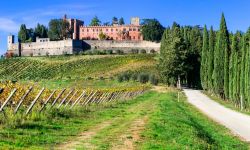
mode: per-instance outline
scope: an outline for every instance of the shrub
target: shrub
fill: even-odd
[[[105,78],[101,76],[100,78],[99,76],[99,80],[105,80]]]
[[[138,78],[139,82],[144,84],[148,82],[149,80],[149,74],[145,73],[140,73],[138,76]]]
[[[118,75],[117,78],[118,82],[123,82],[123,76],[122,75]]]
[[[113,54],[113,50],[105,50],[104,52],[109,55]]]
[[[159,80],[157,78],[155,75],[150,75],[150,79],[149,79],[151,84],[154,85],[158,85]]]
[[[120,50],[116,50],[115,53],[119,55],[125,54],[124,53],[124,51]]]
[[[131,77],[132,80],[134,81],[138,81],[138,74],[137,73],[133,73]]]
[[[145,49],[141,49],[143,50],[140,50],[140,54],[146,54],[147,53]]]
[[[139,50],[137,49],[132,49],[131,52],[133,54],[138,54],[139,52]]]
[[[151,49],[150,52],[152,54],[156,53],[157,52],[153,49]]]

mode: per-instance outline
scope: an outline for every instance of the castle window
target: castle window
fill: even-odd
[[[113,32],[113,29],[111,29],[111,32]]]
[[[115,30],[118,31],[118,29]]]
[[[140,31],[140,29],[137,30]]]
[[[136,31],[136,28],[133,28],[133,31]]]
[[[89,32],[89,29],[87,29],[87,32]]]
[[[110,30],[106,29],[107,32]]]
[[[124,28],[123,31],[126,32],[126,28]]]
[[[131,27],[130,29],[129,27],[129,31],[132,31]]]
[[[94,28],[93,31],[94,32],[95,32]]]

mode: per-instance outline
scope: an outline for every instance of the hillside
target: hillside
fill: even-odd
[[[3,80],[29,80],[38,81],[44,79],[54,80],[59,79],[83,79],[88,78],[111,77],[122,72],[129,70],[149,70],[154,71],[156,62],[154,58],[155,55],[109,55],[104,55],[102,56],[71,56],[49,57],[29,57],[0,60],[0,78]]]

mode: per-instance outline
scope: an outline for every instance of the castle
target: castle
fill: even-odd
[[[141,27],[139,18],[132,18],[130,25],[121,25],[115,24],[108,26],[84,26],[84,22],[80,20],[76,19],[70,19],[65,15],[63,19],[69,22],[69,25],[73,28],[72,39],[67,39],[59,41],[52,41],[48,38],[36,38],[36,42],[22,43],[15,43],[15,39],[14,35],[9,35],[8,40],[7,53],[20,56],[37,56],[54,55],[73,54],[78,53],[82,51],[87,49],[112,50],[122,50],[127,54],[132,49],[143,49],[148,52],[151,50],[158,52],[161,44],[147,41],[143,41],[143,37],[141,33]],[[110,40],[101,40],[99,34],[103,34]]]

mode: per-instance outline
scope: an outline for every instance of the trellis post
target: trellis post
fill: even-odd
[[[42,88],[42,89],[33,101],[29,107],[26,112],[26,115],[28,115],[37,101],[38,100],[45,89],[46,88]]]
[[[32,91],[33,87],[31,86],[21,98],[15,110],[14,109],[14,114],[16,114],[23,102],[30,92]]]

